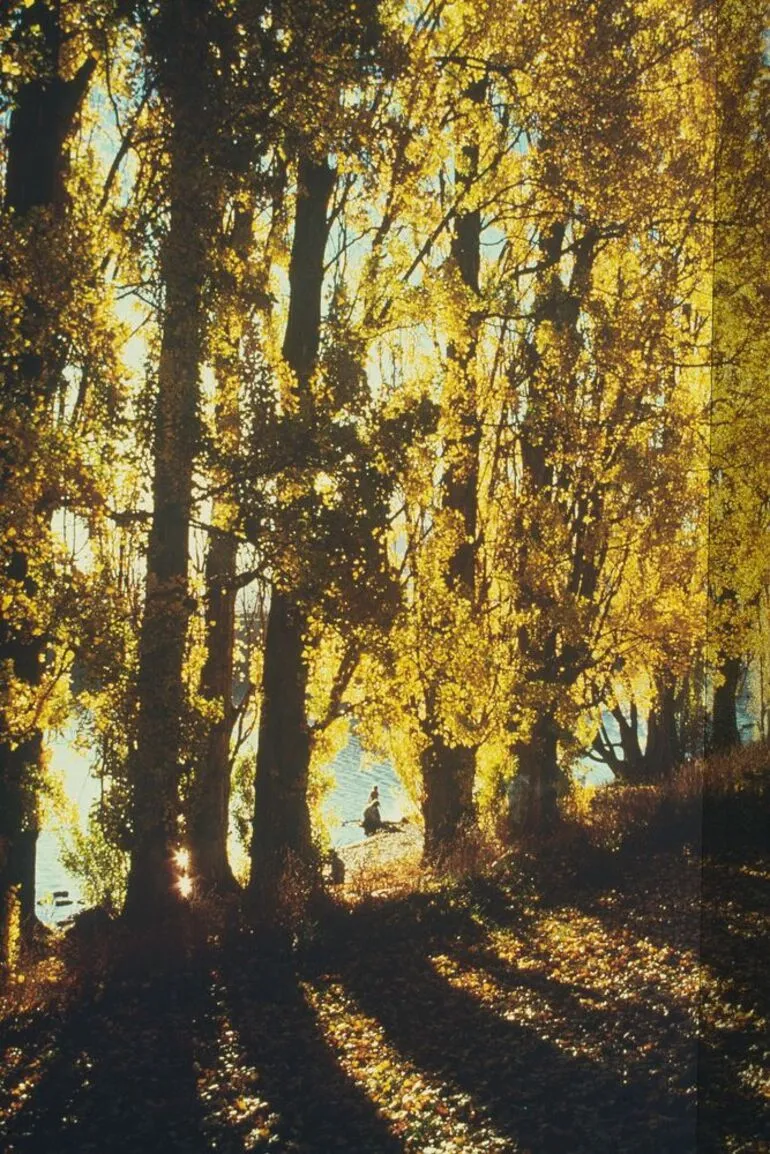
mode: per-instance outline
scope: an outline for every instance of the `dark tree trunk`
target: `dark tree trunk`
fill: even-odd
[[[475,829],[475,815],[473,792],[475,763],[473,750],[462,746],[450,747],[440,736],[436,736],[423,753],[421,760],[423,787],[422,809],[425,833],[424,854],[427,861],[437,863]]]
[[[24,946],[30,941],[38,923],[35,905],[35,870],[38,817],[37,789],[42,770],[43,734],[38,728],[17,742],[7,740],[0,743],[0,971],[11,964],[9,931],[12,923],[18,918],[20,933],[19,945]],[[34,637],[26,642],[18,637],[4,640],[0,647],[0,654],[4,660],[12,662],[15,676],[23,679],[28,687],[35,688],[40,684],[42,669],[41,658],[45,651],[45,638]],[[9,727],[14,724],[11,717],[3,723]],[[37,588],[31,585],[30,594],[37,595]]]
[[[193,876],[204,889],[220,892],[232,892],[238,888],[230,867],[227,850],[231,769],[230,742],[236,715],[232,700],[236,587],[235,582],[237,543],[231,534],[214,531],[211,536],[206,565],[207,606],[206,611],[206,635],[207,655],[201,677],[200,695],[217,707],[218,717],[209,727],[204,749],[194,776],[188,831]]]
[[[630,718],[627,718],[620,707],[616,706],[612,711],[613,716],[618,724],[623,758],[621,762],[621,779],[628,784],[642,784],[646,779],[648,772],[648,768],[645,755],[641,747],[639,732],[639,722],[638,709],[636,702],[632,700],[630,707]]]
[[[23,214],[34,208],[45,208],[63,205],[66,199],[65,186],[68,164],[66,147],[95,67],[95,61],[89,58],[71,80],[61,78],[59,57],[63,38],[58,9],[61,5],[38,2],[24,12],[20,19],[26,25],[21,34],[22,39],[36,29],[40,35],[35,38],[36,51],[42,52],[40,74],[22,85],[12,109],[8,127],[5,195],[6,205],[14,211]]]
[[[707,734],[705,694],[704,688],[706,683],[703,659],[700,655],[683,680],[677,696],[676,717],[680,760],[690,757],[704,757],[707,745]]]
[[[638,708],[635,702],[631,701],[628,718],[618,705],[611,711],[618,725],[622,757],[618,757],[603,727],[593,746],[612,770],[618,780],[629,785],[648,785],[668,777],[682,758],[682,751],[678,720],[683,694],[677,695],[675,686],[667,679],[657,679],[655,702],[648,716],[645,750],[641,748]]]
[[[20,14],[20,37],[33,39],[40,63],[39,74],[21,86],[11,111],[6,138],[5,206],[16,219],[23,220],[34,210],[43,210],[42,227],[51,226],[66,213],[65,183],[68,167],[67,141],[73,130],[96,63],[89,58],[69,81],[61,78],[59,56],[62,37],[57,6],[37,3]],[[18,911],[23,940],[35,927],[35,870],[37,827],[35,787],[39,777],[43,735],[38,729],[19,737],[12,714],[0,715],[0,969],[8,964],[9,928]],[[5,402],[29,414],[31,429],[38,406],[50,399],[59,379],[59,351],[57,347],[56,317],[29,293],[25,298],[21,325],[27,349],[4,379]],[[40,685],[47,642],[31,620],[29,626],[0,617],[0,664],[10,666],[15,677],[33,689]],[[4,577],[23,586],[25,595],[34,603],[40,592],[30,572],[26,554],[20,548],[11,554]],[[4,451],[0,457],[0,497],[14,466],[13,458]],[[48,531],[51,509],[35,510],[42,534]]]
[[[137,745],[130,761],[132,845],[125,914],[131,920],[157,920],[178,905],[173,856],[178,837],[181,724],[186,706],[182,674],[188,624],[192,606],[188,585],[188,545],[192,496],[192,471],[198,443],[199,376],[204,324],[202,296],[208,249],[213,233],[211,199],[206,190],[208,121],[201,109],[201,90],[212,100],[209,38],[204,9],[175,0],[164,5],[149,38],[157,63],[159,89],[171,116],[168,194],[170,215],[160,263],[165,296],[154,430],[153,509],[147,556],[146,596],[139,646]]]
[[[266,629],[256,774],[249,900],[253,908],[268,916],[275,910],[286,870],[293,858],[307,866],[314,864],[307,794],[310,754],[310,739],[306,709],[307,671],[303,654],[306,612],[298,592],[276,584],[272,590]],[[282,355],[296,377],[298,409],[302,419],[311,424],[310,378],[315,367],[320,343],[324,256],[329,227],[327,212],[336,174],[327,164],[301,158],[298,169],[298,190],[289,278],[291,296]]]
[[[35,795],[29,783],[29,774],[38,767],[42,750],[42,735],[37,731],[32,738],[19,744],[14,750],[5,745],[0,752],[3,758],[0,774],[0,909],[0,973],[13,965],[15,953],[29,943],[39,922],[36,914],[35,893],[36,852],[38,829]],[[18,928],[18,940],[12,941],[14,926]]]
[[[217,719],[211,723],[194,767],[188,822],[188,838],[193,877],[204,890],[222,893],[238,891],[227,853],[232,762],[229,744],[238,713],[233,704],[237,542],[234,533],[236,508],[226,493],[227,475],[217,469],[214,480],[222,484],[222,495],[215,499],[211,515],[212,529],[206,560],[206,658],[201,676],[200,694],[216,707]],[[240,433],[239,393],[242,339],[251,302],[244,287],[249,284],[247,263],[252,245],[253,208],[236,207],[232,228],[226,239],[227,268],[219,278],[219,304],[216,321],[219,334],[214,360],[217,388],[215,420],[217,442],[225,453],[237,452]]]
[[[740,745],[741,741],[737,718],[737,695],[743,668],[741,660],[733,657],[723,658],[719,671],[724,681],[715,689],[713,700],[713,717],[711,737],[711,748],[715,751],[725,751]]]
[[[274,907],[286,869],[293,857],[299,863],[312,864],[311,824],[307,798],[310,746],[306,709],[307,673],[303,653],[304,614],[293,598],[273,588],[267,622],[255,787],[255,807],[251,856],[250,897],[261,910],[269,913]]]
[[[526,830],[534,832],[547,832],[557,826],[559,817],[558,801],[562,780],[562,774],[558,762],[557,729],[554,718],[546,712],[538,717],[527,740],[517,742],[518,772],[525,786],[523,793],[525,799],[523,821]]]
[[[592,743],[595,759],[600,759],[609,767],[617,779],[622,779],[622,771],[623,759],[619,757],[615,745],[610,738],[603,723],[602,723]]]
[[[450,346],[447,357],[455,364],[463,388],[455,399],[454,414],[460,418],[461,436],[452,446],[451,461],[443,481],[443,506],[460,515],[464,538],[450,559],[447,583],[457,596],[473,604],[476,592],[476,573],[479,465],[481,430],[476,390],[471,368],[477,345],[481,315],[473,312],[468,319],[467,342],[462,349]],[[437,695],[431,689],[426,694],[428,714],[422,728],[428,743],[421,758],[425,834],[424,855],[427,861],[436,861],[450,852],[453,844],[475,831],[477,820],[473,795],[477,748],[448,744],[433,714],[432,703]],[[452,257],[464,287],[475,297],[479,296],[481,217],[478,210],[456,214],[451,249]],[[469,191],[478,176],[479,150],[475,143],[463,147],[455,176],[458,194]],[[485,97],[486,80],[470,86],[467,95],[479,104]]]
[[[543,588],[533,555],[542,543],[538,502],[563,506],[573,480],[560,457],[565,431],[554,420],[553,380],[541,380],[541,357],[534,334],[527,351],[529,388],[525,414],[521,422],[522,510],[531,502],[527,522],[519,515],[518,605],[530,622],[519,627],[519,649],[539,701],[539,717],[528,739],[514,743],[521,773],[529,784],[530,801],[522,807],[532,832],[552,827],[558,819],[558,794],[562,774],[558,765],[556,710],[559,699],[575,682],[590,660],[584,641],[567,643],[554,619],[559,596],[587,606],[593,603],[603,556],[601,544],[588,529],[589,518],[594,525],[601,523],[601,500],[598,489],[575,493],[569,503],[572,549],[569,558],[569,577],[561,594]],[[574,403],[573,367],[580,348],[578,325],[581,298],[591,274],[597,237],[589,228],[575,249],[574,262],[569,284],[565,285],[558,270],[568,226],[558,219],[542,232],[540,247],[544,267],[552,269],[533,305],[535,331],[546,322],[568,341],[569,354],[560,367],[559,389],[564,391],[563,403],[567,409]]]
[[[613,744],[603,724],[592,746],[613,772],[617,781],[632,785],[646,784],[653,776],[651,755],[655,758],[657,724],[654,710],[650,713],[646,750],[642,750],[640,741],[638,707],[632,699],[628,718],[620,706],[615,706],[611,712],[618,726],[620,755],[618,753],[618,742]]]
[[[677,717],[678,712],[676,690],[669,680],[658,680],[656,700],[648,719],[648,731],[645,755],[649,781],[658,781],[668,778],[682,759],[682,754]]]

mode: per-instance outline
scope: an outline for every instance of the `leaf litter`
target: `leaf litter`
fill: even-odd
[[[2,999],[0,1130],[6,1154],[102,1150],[269,1151],[323,1154],[346,1150],[442,1154],[509,1151],[513,1154],[731,1151],[744,1154],[770,1148],[770,984],[766,971],[770,861],[760,853],[747,860],[706,860],[670,850],[639,860],[601,883],[563,885],[525,861],[498,876],[334,905],[307,948],[267,959],[257,936],[240,931],[185,948],[173,970],[126,977],[119,969],[94,975],[63,972],[61,960],[41,959]]]

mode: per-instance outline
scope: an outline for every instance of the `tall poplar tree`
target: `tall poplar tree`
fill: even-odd
[[[307,792],[312,745],[312,720],[308,714],[308,652],[312,617],[319,617],[317,602],[336,599],[332,588],[339,561],[344,567],[347,543],[352,543],[351,567],[355,568],[355,553],[367,550],[362,541],[335,541],[327,529],[335,524],[348,539],[353,535],[343,516],[324,501],[322,487],[325,482],[349,489],[355,503],[361,496],[352,492],[357,480],[355,442],[343,427],[335,428],[333,408],[319,372],[325,307],[324,281],[327,244],[333,222],[331,200],[336,182],[335,158],[352,159],[363,150],[369,114],[361,93],[370,76],[384,75],[388,67],[377,0],[344,12],[331,5],[287,5],[282,14],[289,51],[278,61],[286,89],[286,105],[276,113],[281,151],[292,162],[296,183],[292,240],[289,260],[287,315],[279,365],[274,365],[281,409],[276,425],[278,515],[272,522],[274,542],[267,541],[272,577],[264,649],[249,892],[252,907],[268,913],[274,908],[286,870],[293,862],[313,868],[314,860]],[[329,547],[328,574],[324,574],[318,546],[325,541]],[[344,365],[346,350],[332,355]]]
[[[235,666],[238,533],[237,507],[229,490],[227,472],[220,464],[211,468],[213,495],[205,565],[205,659],[201,670],[199,692],[206,707],[203,723],[204,732],[194,761],[187,815],[187,838],[193,875],[202,889],[224,892],[237,888],[227,855],[232,760],[230,746],[237,713],[233,700]],[[215,276],[216,294],[209,354],[216,382],[213,427],[217,455],[231,460],[236,456],[240,438],[240,372],[242,368],[242,345],[254,294],[249,267],[254,216],[251,193],[243,189],[229,206],[219,240],[223,265]]]
[[[250,899],[260,908],[272,909],[291,858],[307,863],[311,857],[311,830],[307,794],[310,753],[310,737],[306,706],[307,672],[304,648],[308,608],[277,573],[271,589],[265,639],[249,889]],[[310,383],[320,347],[324,258],[329,229],[328,206],[336,174],[325,158],[314,158],[308,141],[297,163],[297,193],[289,275],[289,306],[282,355],[293,376],[291,403],[304,436],[312,435],[312,401]]]
[[[539,139],[532,152],[536,230],[528,295],[517,294],[522,306],[509,364],[512,439],[510,536],[500,555],[510,558],[514,580],[513,608],[522,683],[509,721],[520,772],[528,783],[529,825],[542,826],[554,821],[561,770],[559,750],[568,750],[580,713],[603,691],[635,632],[633,617],[627,617],[628,642],[618,608],[627,582],[643,571],[633,563],[639,549],[656,543],[658,533],[676,530],[676,519],[666,515],[667,504],[689,491],[687,449],[697,443],[697,419],[702,400],[695,365],[699,348],[688,323],[693,300],[703,300],[707,269],[703,254],[710,171],[701,151],[702,135],[710,130],[705,70],[709,44],[697,6],[684,5],[679,18],[664,22],[653,50],[647,21],[634,5],[597,6],[578,16],[555,76],[532,88]],[[664,130],[643,78],[655,74],[659,88],[681,111],[678,136]],[[691,98],[686,107],[680,97],[684,84]]]
[[[128,918],[141,919],[158,916],[175,901],[173,852],[178,840],[181,728],[186,705],[182,671],[191,606],[188,566],[193,470],[199,443],[200,377],[205,335],[204,290],[209,252],[214,235],[213,155],[218,112],[217,11],[213,5],[172,0],[147,16],[145,31],[151,82],[157,87],[166,143],[166,169],[163,175],[166,218],[161,242],[159,271],[162,288],[161,343],[157,373],[153,435],[152,517],[147,554],[146,592],[139,647],[137,736],[129,768],[131,795],[131,859],[125,910]]]
[[[720,751],[741,743],[737,694],[752,664],[758,664],[770,568],[768,561],[769,538],[767,445],[770,434],[770,392],[767,374],[767,333],[763,305],[768,254],[768,212],[767,203],[769,110],[767,99],[767,5],[762,3],[728,3],[721,6],[718,27],[720,50],[716,71],[716,136],[714,250],[714,294],[709,541],[709,621],[708,658],[712,681],[710,745]]]
[[[441,483],[440,503],[444,512],[457,519],[458,543],[448,559],[445,579],[451,596],[465,602],[471,615],[477,613],[477,551],[481,423],[474,359],[481,325],[480,277],[482,220],[480,208],[472,206],[474,185],[478,180],[479,160],[478,127],[474,120],[475,107],[484,101],[489,81],[483,71],[460,95],[459,103],[471,106],[471,116],[459,123],[456,133],[467,137],[459,142],[455,173],[454,199],[458,206],[453,214],[450,253],[452,273],[460,279],[460,293],[466,297],[466,318],[456,339],[450,342],[447,352],[448,366],[445,401],[457,434],[447,439],[443,450],[447,464]],[[421,757],[426,858],[440,858],[458,841],[472,833],[475,823],[474,789],[476,748],[448,742],[442,730],[440,715],[436,705],[436,686],[426,686],[426,708],[422,726],[426,741]]]

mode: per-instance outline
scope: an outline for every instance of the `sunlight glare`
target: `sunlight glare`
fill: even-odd
[[[176,885],[179,892],[183,898],[188,898],[191,896],[193,889],[193,883],[192,878],[187,875],[182,875],[177,881]]]

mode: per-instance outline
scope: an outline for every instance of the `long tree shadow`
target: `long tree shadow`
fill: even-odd
[[[653,1048],[659,1052],[675,1051],[681,1055],[685,1065],[679,1067],[680,1081],[685,1085],[694,1068],[697,1042],[690,1017],[683,1008],[664,996],[656,989],[647,990],[642,983],[634,997],[613,1000],[612,1012],[607,1011],[607,992],[577,982],[551,978],[541,973],[516,968],[483,943],[469,947],[462,941],[451,945],[451,955],[454,960],[493,980],[504,994],[534,994],[546,1000],[552,1013],[566,1023],[579,1023],[579,1033],[591,1041],[593,1045],[605,1042],[609,1051],[617,1039],[644,1039],[644,1055],[649,1054]]]
[[[757,837],[737,847],[734,832],[721,830],[720,837],[704,838],[704,848],[715,851],[699,857],[695,847],[671,846],[645,856],[633,848],[616,855],[596,854],[584,874],[544,861],[528,861],[521,888],[525,902],[509,901],[500,887],[479,885],[479,903],[488,922],[526,936],[535,916],[546,909],[566,916],[571,908],[599,920],[607,933],[636,934],[655,945],[687,952],[704,967],[702,994],[708,1003],[716,986],[718,1029],[709,1026],[710,1014],[702,1014],[698,1056],[698,1151],[723,1151],[730,1142],[747,1143],[746,1149],[770,1142],[770,1105],[762,1089],[768,1073],[757,1025],[770,1017],[770,976],[766,965],[770,900],[768,856]],[[681,1019],[681,1010],[668,1005],[668,1016],[660,1025],[662,1035],[670,1034]],[[500,982],[506,979],[493,958],[485,962]],[[528,903],[537,907],[526,917],[520,908]],[[623,1007],[622,1016],[633,1018],[633,1006]],[[693,999],[692,1012],[700,1009]]]
[[[10,1154],[68,1154],[158,1152],[201,1153],[210,1149],[204,1135],[202,1114],[196,1088],[193,1041],[188,1025],[190,1013],[199,996],[198,983],[189,972],[168,971],[143,977],[112,974],[102,989],[85,983],[81,996],[70,1008],[66,1022],[24,1106],[10,1118],[2,1149]]]
[[[52,1005],[40,1006],[17,1013],[7,1008],[0,1023],[0,1128],[13,1111],[13,1101],[37,1075],[39,1070],[45,1066],[48,1056],[54,1053],[66,1023],[68,1012],[60,1000]]]
[[[698,848],[689,844],[663,848],[641,842],[630,844],[614,852],[593,848],[580,860],[550,860],[546,853],[527,862],[529,886],[536,893],[539,909],[555,910],[569,908],[599,919],[612,928],[620,926],[637,930],[655,944],[697,950],[700,930],[699,915],[702,859]],[[504,920],[507,912],[498,905],[496,916]]]
[[[696,1149],[694,1095],[670,1090],[665,1077],[631,1069],[616,1072],[605,1063],[590,1060],[538,1035],[538,1030],[501,1018],[466,990],[450,984],[432,966],[429,953],[444,947],[450,955],[459,936],[455,917],[449,919],[444,938],[435,922],[421,940],[414,932],[414,902],[390,910],[380,926],[370,910],[347,921],[343,944],[325,959],[325,970],[332,970],[365,1013],[378,1019],[392,1044],[420,1068],[471,1097],[478,1112],[517,1149],[521,1146],[535,1154],[624,1151],[628,1154],[687,1154]]]
[[[747,1042],[746,1034],[740,1029],[719,1030],[719,1035],[703,1041],[700,1048],[698,1076],[699,1092],[698,1127],[698,1154],[723,1154],[725,1150],[762,1151],[770,1148],[770,1113],[764,1084],[753,1087],[740,1077],[739,1070],[751,1064],[752,1052],[757,1046]]]
[[[770,1016],[770,975],[767,968],[770,922],[770,862],[767,858],[743,862],[740,868],[733,863],[712,859],[705,860],[703,870],[701,926],[703,960],[712,970],[728,979],[744,1003],[754,1008],[761,1017]]]
[[[702,1150],[717,1152],[727,1148],[728,1141],[744,1141],[743,1149],[770,1149],[770,1104],[765,1090],[769,1070],[766,1055],[767,1021],[770,1017],[770,976],[767,965],[769,941],[770,886],[767,855],[740,862],[709,857],[704,864],[702,897],[702,961],[724,992],[712,1005],[708,990],[704,988],[703,1040],[699,1072],[701,1095],[699,1123]]]
[[[326,1041],[305,998],[292,960],[263,958],[246,937],[238,946],[229,945],[220,974],[224,1007],[232,1030],[237,1036],[243,1059],[255,1067],[259,1093],[271,1107],[272,1144],[269,1148],[299,1154],[330,1154],[337,1150],[355,1150],[365,1154],[397,1154],[403,1148],[364,1091],[344,1072],[333,1050]]]

